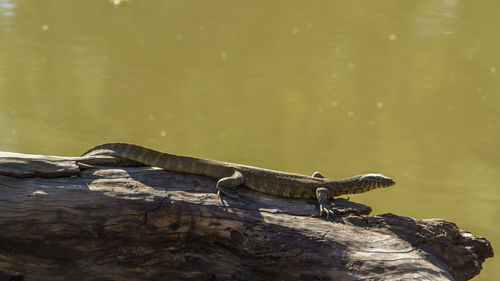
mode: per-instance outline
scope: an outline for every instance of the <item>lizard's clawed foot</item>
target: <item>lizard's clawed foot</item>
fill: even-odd
[[[333,217],[336,210],[337,210],[334,206],[333,204],[329,205],[326,203],[321,203],[319,204],[320,212],[320,218],[324,212],[327,218],[327,220],[330,216],[331,215]]]

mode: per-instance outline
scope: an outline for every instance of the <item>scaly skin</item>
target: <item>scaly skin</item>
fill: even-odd
[[[238,197],[237,187],[243,185],[250,189],[263,193],[276,196],[294,198],[315,198],[319,201],[320,217],[324,212],[327,217],[334,214],[335,207],[328,204],[328,199],[341,195],[365,192],[377,188],[390,186],[396,183],[392,179],[381,174],[364,174],[341,180],[336,180],[325,178],[317,172],[311,176],[289,173],[233,163],[174,155],[161,152],[135,145],[123,143],[110,143],[97,146],[84,153],[82,157],[89,157],[97,155],[107,155],[129,159],[150,166],[178,172],[194,174],[207,176],[218,180],[216,187],[218,192],[234,198]]]

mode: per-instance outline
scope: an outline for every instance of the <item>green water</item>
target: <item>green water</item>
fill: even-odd
[[[366,172],[381,172],[397,180],[396,187],[353,196],[353,200],[372,206],[375,214],[388,212],[420,218],[443,218],[476,235],[488,237],[494,248],[500,244],[500,188],[499,184],[500,152],[500,1],[419,0],[415,1],[211,1],[189,0],[185,1],[133,0],[118,6],[107,0],[72,1],[68,0],[0,0],[0,150],[53,155],[78,155],[96,144],[115,141],[130,142],[173,153],[241,163],[307,174],[317,170],[330,177],[338,178]],[[484,264],[484,270],[473,280],[497,280],[500,275],[500,261],[493,257]]]

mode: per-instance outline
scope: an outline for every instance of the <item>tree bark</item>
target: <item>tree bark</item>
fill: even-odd
[[[239,200],[216,196],[215,181],[201,176],[176,173],[149,167],[119,167],[113,166],[82,169],[74,162],[80,158],[29,155],[0,152],[0,280],[289,280],[395,280],[408,279],[431,280],[468,280],[479,273],[484,260],[494,255],[488,240],[458,229],[455,224],[438,219],[422,220],[388,214],[368,216],[372,208],[343,199],[335,200],[341,212],[330,220],[318,217],[318,207],[316,201],[273,197],[242,188]],[[128,166],[132,163],[109,157],[102,157],[89,164],[99,164]]]

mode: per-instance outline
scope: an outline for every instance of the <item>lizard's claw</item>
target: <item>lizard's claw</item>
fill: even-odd
[[[217,190],[217,194],[220,198],[221,194],[222,194],[228,197],[233,199],[237,199],[239,198],[239,194],[238,190],[233,190],[228,188],[220,187],[221,186],[217,187],[218,191]]]
[[[332,218],[334,214],[334,211],[337,209],[325,203],[321,203],[320,205],[319,203],[320,213],[320,218],[324,212],[327,218],[328,219],[331,214]]]

